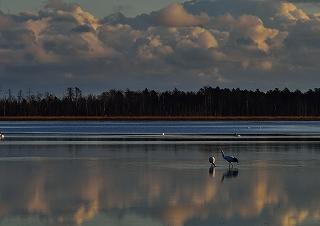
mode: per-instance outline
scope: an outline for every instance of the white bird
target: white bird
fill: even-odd
[[[225,160],[229,163],[229,168],[231,163],[232,166],[233,168],[233,164],[232,163],[236,162],[237,164],[239,162],[237,158],[233,156],[231,156],[225,155],[223,150],[221,148],[220,150],[222,155]]]
[[[0,133],[0,140],[3,140],[4,139],[4,135],[1,131]]]
[[[210,162],[212,166],[216,167],[215,162],[215,158],[212,156],[209,157],[209,162]]]

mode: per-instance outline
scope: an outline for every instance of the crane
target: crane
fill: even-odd
[[[229,156],[224,154],[224,151],[220,148],[221,153],[223,158],[229,163],[229,167],[230,169],[230,164],[231,164],[233,168],[233,163],[237,162],[235,163],[238,163],[239,162],[237,158],[233,156]]]

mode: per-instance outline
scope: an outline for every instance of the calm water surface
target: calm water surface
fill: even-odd
[[[261,226],[265,225],[280,226],[311,226],[320,225],[320,142],[244,143],[220,143],[227,154],[232,154],[239,158],[240,164],[229,170],[219,153],[217,144],[150,144],[142,142],[133,145],[123,142],[123,144],[93,143],[87,144],[83,143],[69,144],[67,142],[48,145],[44,142],[36,143],[7,142],[3,141],[0,146],[0,225],[67,226],[87,225],[98,226],[104,225],[113,226],[206,226],[213,225],[236,226]],[[209,167],[208,158],[211,153],[217,158],[217,166],[214,170]]]
[[[199,122],[195,121],[151,121],[143,122],[139,121],[129,122],[124,121],[112,122],[91,122],[93,121],[85,122],[81,121],[69,122],[61,122],[0,122],[0,130],[4,131],[8,134],[91,134],[160,134],[164,133],[173,134],[235,134],[233,133],[245,134],[320,134],[320,121],[249,121],[203,121]]]

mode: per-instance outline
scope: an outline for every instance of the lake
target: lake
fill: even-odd
[[[59,225],[64,226],[90,225],[95,226],[138,226],[142,225],[159,226],[207,226],[211,225],[238,226],[313,226],[320,224],[320,181],[318,181],[320,169],[320,141],[317,137],[320,127],[319,122],[110,122],[0,122],[0,129],[6,133],[6,139],[0,142],[0,225],[39,226]],[[234,137],[234,133],[249,134],[257,134],[262,137],[270,135],[303,134],[303,137],[314,136],[313,140],[304,139],[298,140],[294,138],[287,140],[278,139],[258,140],[235,139],[231,141],[226,138]],[[226,154],[235,155],[239,160],[239,164],[230,169],[219,153],[218,147],[223,148]],[[207,158],[212,155],[216,157],[217,168],[211,168]],[[223,134],[220,140],[215,140],[217,134]],[[198,139],[203,136],[207,136],[206,140]]]

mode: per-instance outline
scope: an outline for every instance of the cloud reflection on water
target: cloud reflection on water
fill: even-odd
[[[253,164],[245,161],[239,167],[237,178],[233,171],[230,178],[225,178],[222,184],[220,179],[226,175],[227,166],[220,166],[215,169],[215,178],[209,174],[206,162],[200,167],[196,168],[186,166],[199,164],[198,160],[207,155],[199,145],[197,150],[190,153],[194,160],[183,159],[184,152],[176,152],[174,158],[169,154],[170,158],[160,159],[149,158],[157,155],[156,151],[149,152],[144,149],[137,159],[114,158],[86,159],[71,159],[28,161],[0,161],[0,225],[20,219],[19,225],[26,225],[27,219],[31,218],[40,225],[100,225],[107,222],[111,225],[132,225],[136,223],[152,225],[187,226],[195,222],[199,225],[208,225],[213,221],[222,222],[226,225],[255,225],[266,221],[269,225],[284,226],[296,226],[307,222],[310,225],[317,225],[320,220],[320,197],[318,193],[320,185],[315,179],[318,168],[307,168],[316,166],[305,166],[301,169],[287,166],[281,162],[271,167],[269,163],[274,161],[283,154],[307,158],[308,151],[306,147],[304,152],[282,152],[278,150],[274,152],[255,152],[257,160],[266,154],[268,161],[257,161]],[[250,158],[250,152],[240,151],[242,160]],[[320,155],[313,152],[313,161],[319,161]],[[171,166],[185,163],[186,167],[173,167]],[[235,150],[240,147],[228,147]],[[176,158],[182,162],[175,163]],[[259,150],[265,150],[265,146]],[[161,154],[166,155],[166,151]]]

